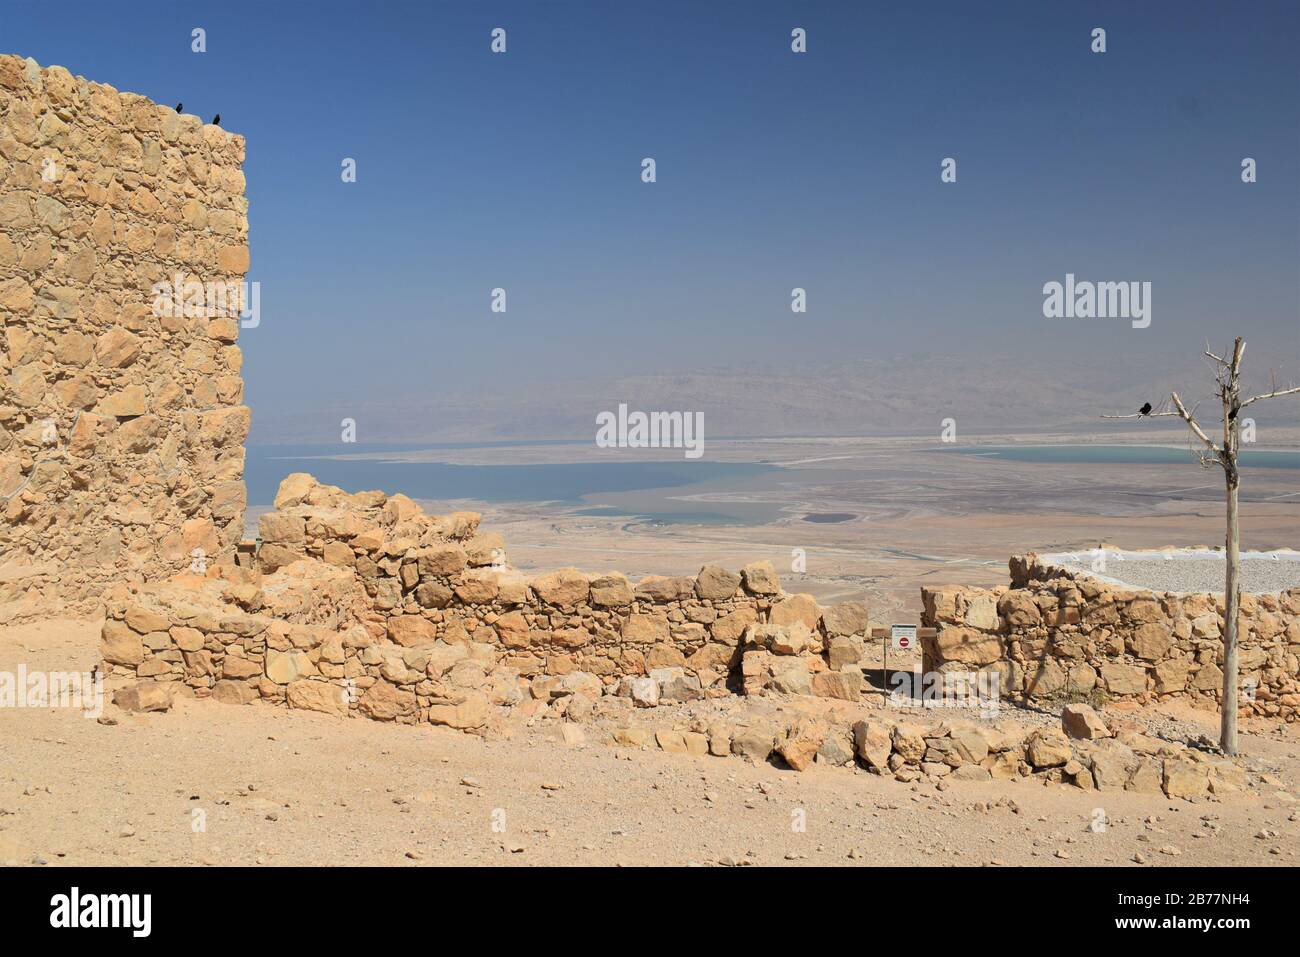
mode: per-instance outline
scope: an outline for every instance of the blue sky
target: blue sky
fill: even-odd
[[[256,422],[331,399],[481,388],[612,375],[809,364],[909,352],[1017,351],[1045,362],[1098,363],[1116,349],[1182,357],[1235,330],[1294,368],[1300,348],[1300,5],[1293,3],[494,3],[4,2],[0,48],[196,112],[246,136],[253,278],[262,282],[262,328],[245,331],[247,394]],[[1041,316],[1042,284],[1070,272],[1084,278],[1152,281],[1153,327],[1138,333],[1123,323],[1050,323]],[[790,314],[791,287],[808,289],[809,314]],[[489,313],[489,289],[508,289],[508,313]],[[807,28],[809,53],[790,53],[790,28]],[[1240,183],[1241,157],[1259,161],[1259,183]],[[958,183],[940,184],[939,162],[957,158]],[[489,31],[507,29],[508,53],[490,53]],[[358,183],[340,182],[342,157],[358,160]],[[658,183],[640,182],[640,159],[656,158]],[[1090,52],[1089,31],[1106,27],[1108,52]],[[206,28],[208,53],[190,52],[190,30]]]

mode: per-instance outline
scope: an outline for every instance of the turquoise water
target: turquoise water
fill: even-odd
[[[733,525],[758,526],[783,518],[782,506],[806,486],[857,485],[864,474],[854,470],[783,468],[766,464],[684,460],[538,464],[457,465],[438,462],[406,462],[385,454],[435,449],[504,448],[519,442],[473,443],[351,446],[347,455],[376,455],[364,459],[339,458],[339,444],[312,446],[247,446],[246,473],[250,506],[270,506],[280,482],[290,472],[307,471],[322,481],[352,491],[376,489],[437,501],[465,499],[491,503],[556,502],[579,507],[576,514],[664,524]],[[922,450],[1029,463],[1133,466],[1170,464],[1189,465],[1196,461],[1186,449],[1151,446],[1074,445],[1066,446],[972,446]],[[1242,454],[1243,468],[1300,469],[1300,452],[1249,450]],[[831,525],[857,518],[848,512],[803,513],[803,522]],[[589,444],[575,440],[528,444]]]
[[[1132,465],[1194,463],[1196,459],[1188,449],[1153,446],[1063,445],[1059,446],[1014,446],[1010,447],[980,446],[937,448],[924,451],[953,453],[1025,462],[1063,464],[1125,464]],[[1245,450],[1240,453],[1239,462],[1243,468],[1269,468],[1300,469],[1300,451],[1279,451]]]
[[[413,498],[441,500],[470,499],[491,503],[538,502],[584,503],[589,495],[670,488],[674,493],[707,483],[739,483],[778,468],[763,464],[711,462],[700,460],[500,465],[459,465],[435,462],[408,462],[390,458],[340,459],[338,444],[326,446],[248,446],[245,473],[250,506],[270,506],[280,482],[290,472],[307,471],[322,482],[352,491],[376,489],[390,493],[401,492]],[[668,512],[657,496],[649,496],[649,510],[605,508],[587,510],[581,514],[625,515],[666,524],[755,524],[771,520],[776,511],[767,508],[761,515],[742,507],[729,512],[715,504],[694,512],[677,504]],[[518,443],[460,443],[452,445],[355,445],[346,454],[401,452],[439,448],[499,448]]]

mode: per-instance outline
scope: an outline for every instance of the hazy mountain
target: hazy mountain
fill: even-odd
[[[1176,388],[1187,403],[1212,400],[1213,379],[1205,363],[1192,360],[1176,371],[1152,375],[1152,366],[1172,367],[1141,356],[1073,366],[1059,357],[1049,365],[1013,356],[914,355],[856,360],[807,369],[723,368],[680,374],[518,384],[494,383],[480,390],[441,395],[434,380],[423,393],[393,394],[375,401],[304,410],[253,407],[255,442],[330,442],[336,440],[343,416],[357,419],[359,442],[392,442],[564,438],[594,435],[596,414],[626,401],[630,409],[702,411],[706,436],[745,435],[896,435],[938,433],[943,419],[952,417],[963,434],[990,432],[1099,431],[1117,426],[1099,419],[1102,412],[1134,412],[1147,400],[1158,406]],[[1256,408],[1261,424],[1294,425],[1300,422],[1300,401],[1280,400]],[[1151,433],[1156,436],[1175,423],[1162,421]],[[1201,406],[1207,422],[1215,418],[1209,406]],[[1262,378],[1251,386],[1267,387]]]

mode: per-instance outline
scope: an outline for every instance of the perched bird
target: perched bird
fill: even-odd
[[[178,102],[175,107],[175,112],[180,113],[183,107],[183,103]]]
[[[1234,421],[1237,415],[1238,409],[1234,407],[1230,409],[1228,416],[1228,421]]]
[[[1145,416],[1150,415],[1152,408],[1151,403],[1147,402],[1140,408],[1139,413],[1140,415]]]
[[[214,116],[211,122],[212,125],[220,126],[220,120],[221,118],[219,113]]]

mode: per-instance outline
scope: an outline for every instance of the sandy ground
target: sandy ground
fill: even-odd
[[[100,724],[71,709],[0,709],[0,862],[96,865],[143,864],[609,865],[613,864],[1068,865],[1133,864],[1137,854],[1149,865],[1295,865],[1300,857],[1300,737],[1293,728],[1243,736],[1248,755],[1274,772],[1249,792],[1205,804],[1018,782],[907,785],[845,768],[815,767],[802,774],[732,758],[698,758],[622,750],[598,744],[567,748],[538,731],[495,742],[433,727],[401,727],[256,706],[241,708],[184,700],[170,713],[123,717],[117,725]],[[60,621],[0,628],[0,669],[87,670],[96,659],[96,623]]]

